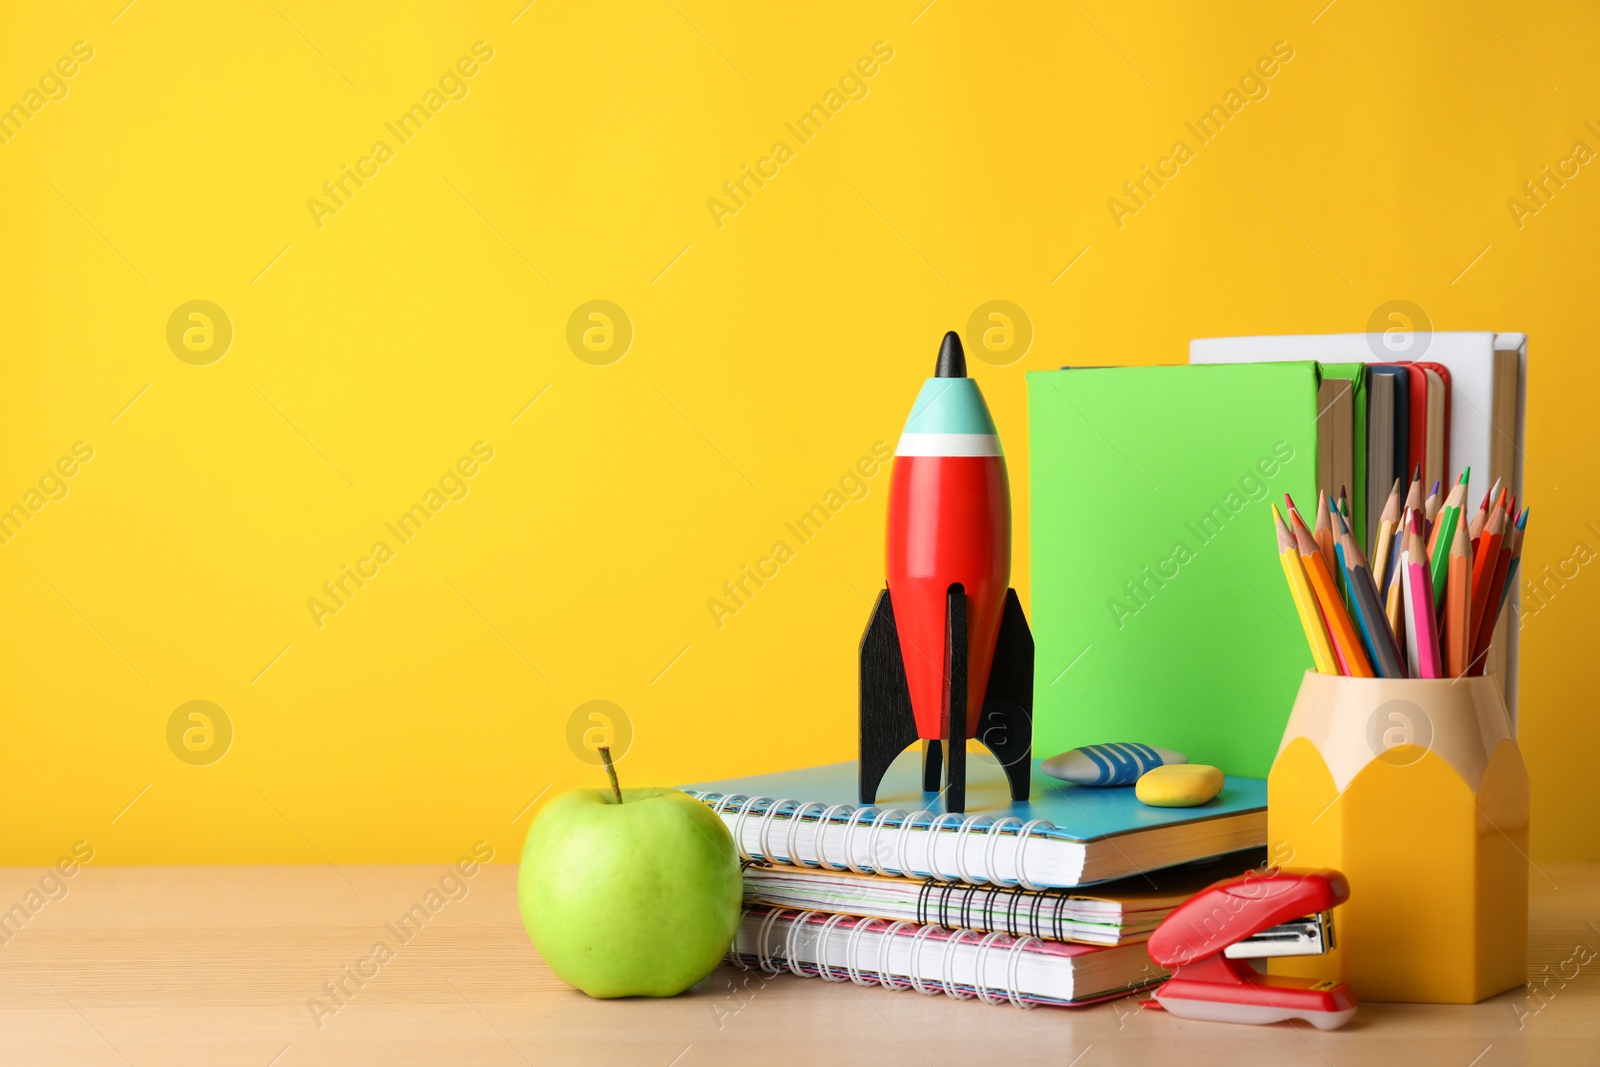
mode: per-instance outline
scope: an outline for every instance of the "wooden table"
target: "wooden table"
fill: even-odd
[[[566,987],[543,966],[521,928],[514,899],[515,867],[500,864],[439,887],[449,867],[326,867],[114,868],[90,866],[35,897],[43,871],[0,868],[0,906],[39,904],[0,949],[0,1062],[7,1064],[188,1064],[295,1067],[312,1064],[619,1064],[667,1067],[783,1061],[846,1064],[1014,1065],[1219,1064],[1257,1063],[1482,1067],[1600,1062],[1600,866],[1544,865],[1533,875],[1530,973],[1544,982],[1542,998],[1523,988],[1470,1008],[1364,1004],[1352,1025],[1331,1034],[1296,1025],[1250,1027],[1191,1022],[1140,1008],[1134,998],[1082,1010],[1011,1008],[783,976],[767,980],[724,966],[689,994],[670,1000],[595,1001]],[[323,986],[357,965],[370,975],[335,1012]],[[388,927],[415,905],[441,905],[402,942]],[[389,960],[373,961],[372,946],[380,938],[398,947]]]

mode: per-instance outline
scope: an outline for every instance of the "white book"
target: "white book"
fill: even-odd
[[[1513,493],[1524,501],[1524,442],[1527,348],[1525,333],[1449,331],[1431,333],[1293,335],[1195,339],[1190,341],[1190,362],[1201,364],[1314,360],[1323,363],[1365,363],[1436,362],[1450,370],[1451,402],[1448,478],[1454,478],[1464,466],[1473,471],[1467,514],[1474,512],[1482,492],[1497,478],[1505,478]],[[1492,650],[1488,668],[1501,679],[1505,700],[1515,725],[1517,709],[1518,628],[1512,621],[1520,612],[1520,591],[1514,587],[1495,633],[1494,650],[1503,650],[1503,660]],[[1498,353],[1516,353],[1516,381],[1511,428],[1496,430],[1493,417],[1496,400],[1495,371]]]

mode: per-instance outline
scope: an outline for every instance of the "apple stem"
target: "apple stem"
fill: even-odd
[[[617,776],[610,753],[609,746],[598,746],[598,751],[604,763],[614,793],[618,804],[624,803]]]

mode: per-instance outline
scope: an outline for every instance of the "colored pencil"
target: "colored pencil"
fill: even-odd
[[[1509,517],[1506,513],[1507,497],[1508,490],[1502,487],[1489,509],[1485,522],[1484,530],[1480,531],[1479,537],[1474,540],[1473,545],[1475,552],[1478,550],[1483,534],[1487,529],[1488,518],[1492,518],[1497,510],[1501,513],[1504,520],[1502,524],[1502,537],[1509,532]]]
[[[1327,495],[1319,490],[1313,535],[1331,575],[1338,574],[1338,566],[1334,551],[1333,536],[1329,511],[1330,505]]]
[[[1302,521],[1296,516],[1293,533],[1311,585],[1326,623],[1336,651],[1346,667],[1346,673],[1352,676],[1371,678],[1374,674],[1321,551]]]
[[[1429,584],[1429,570],[1419,523],[1411,538],[1411,549],[1406,552],[1406,588],[1408,639],[1412,677],[1435,679],[1443,677],[1433,599]]]
[[[1499,519],[1504,528],[1497,565],[1489,581],[1489,604],[1485,607],[1473,647],[1468,673],[1474,675],[1482,675],[1491,648],[1499,616],[1508,599],[1520,561],[1528,509],[1524,509],[1513,523],[1511,512],[1501,512]],[[1495,519],[1491,515],[1491,521],[1485,528],[1485,539],[1489,537],[1489,531]],[[1474,588],[1473,597],[1479,596],[1478,591]]]
[[[1283,513],[1286,524],[1290,529],[1292,535],[1296,522],[1304,524],[1303,518],[1290,494],[1284,492],[1285,508]]]
[[[1346,587],[1350,592],[1351,613],[1355,616],[1366,651],[1378,677],[1389,678],[1405,677],[1398,649],[1384,615],[1375,584],[1365,559],[1349,528],[1341,517],[1337,521],[1336,548],[1345,571]]]
[[[1419,465],[1403,498],[1400,478],[1394,481],[1374,530],[1371,563],[1350,522],[1348,489],[1342,488],[1337,496],[1319,491],[1314,525],[1308,523],[1285,492],[1285,512],[1271,506],[1281,564],[1317,671],[1355,677],[1438,679],[1480,675],[1519,569],[1528,513],[1498,480],[1470,520],[1465,508],[1471,469],[1463,470],[1446,495],[1440,479],[1424,499]]]
[[[1398,562],[1399,556],[1405,545],[1406,532],[1409,527],[1411,513],[1410,509],[1403,509],[1393,534],[1389,554],[1390,564],[1387,570],[1384,587],[1381,591],[1387,596],[1387,589],[1394,584],[1394,577],[1398,571]]]
[[[1418,668],[1420,661],[1417,639],[1418,634],[1413,622],[1414,611],[1413,598],[1414,594],[1409,581],[1409,537],[1406,537],[1406,546],[1401,549],[1398,565],[1398,574],[1393,586],[1400,591],[1402,603],[1401,612],[1402,642],[1404,646],[1409,678],[1421,678]]]
[[[1421,469],[1421,465],[1417,464],[1414,470],[1414,475],[1406,496],[1405,507],[1409,510],[1416,510],[1420,512],[1424,504],[1424,496]]]
[[[1509,498],[1505,513],[1505,543],[1502,551],[1508,551],[1514,538],[1515,526],[1518,515],[1518,497],[1513,493]]]
[[[1481,534],[1493,501],[1500,491],[1500,480],[1497,479],[1485,497],[1478,510],[1473,516],[1469,528],[1469,537],[1474,543],[1474,548]]]
[[[1524,508],[1515,525],[1512,556],[1507,572],[1506,580],[1502,589],[1499,610],[1503,611],[1505,602],[1514,584],[1515,577],[1520,565],[1523,539],[1530,509]]]
[[[1448,571],[1448,557],[1453,545],[1455,531],[1460,525],[1460,512],[1465,499],[1470,468],[1468,468],[1446,498],[1430,533],[1429,555],[1431,563],[1431,579],[1434,590],[1444,590]]]
[[[1444,616],[1446,669],[1450,677],[1464,676],[1471,661],[1471,642],[1468,630],[1471,612],[1471,578],[1472,562],[1470,542],[1465,525],[1456,523],[1448,553],[1448,569]]]
[[[1488,600],[1474,641],[1473,650],[1474,659],[1480,662],[1491,644],[1502,598],[1502,591],[1508,575],[1514,540],[1514,530],[1509,512],[1500,512],[1499,521],[1503,532],[1496,550],[1493,570],[1486,589],[1482,593]],[[1480,595],[1475,588],[1474,595]]]
[[[1478,638],[1490,599],[1490,591],[1493,586],[1495,571],[1500,570],[1502,582],[1505,572],[1500,563],[1501,545],[1504,538],[1504,513],[1497,504],[1486,522],[1474,550],[1474,562],[1471,592],[1471,612],[1469,627],[1473,648],[1469,674],[1481,674],[1480,642]]]
[[[1401,570],[1400,550],[1396,548],[1393,564],[1390,568],[1391,576],[1385,595],[1385,618],[1403,656],[1409,664],[1405,639],[1406,631],[1403,613],[1403,605],[1402,588],[1405,583],[1395,577]]]
[[[1325,623],[1319,609],[1294,537],[1274,504],[1272,510],[1281,564],[1312,655],[1316,671],[1326,674],[1337,674],[1341,673]]]
[[[1440,506],[1440,515],[1435,520],[1435,524],[1442,519],[1445,510],[1455,506],[1459,517],[1465,506],[1466,495],[1469,490],[1471,467],[1463,469],[1458,479],[1444,499]],[[1436,542],[1436,535],[1431,533],[1427,547],[1431,558]],[[1448,542],[1445,546],[1447,552],[1449,547]]]
[[[1385,581],[1390,560],[1394,533],[1401,517],[1400,480],[1396,479],[1381,514],[1375,537],[1373,567],[1373,573],[1376,587],[1381,591],[1387,587]]]

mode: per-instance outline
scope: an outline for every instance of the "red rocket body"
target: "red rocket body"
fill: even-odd
[[[968,598],[968,685],[965,736],[975,738],[1009,583],[1011,524],[1008,477],[1003,456],[897,455],[891,479],[887,543],[887,584],[892,596],[900,645],[918,736],[929,740],[943,736],[948,591],[959,584]]]

